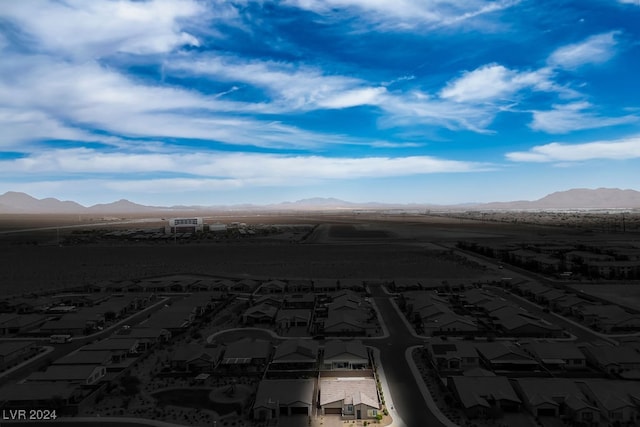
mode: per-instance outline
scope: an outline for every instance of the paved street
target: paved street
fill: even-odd
[[[381,351],[381,363],[384,368],[387,380],[395,406],[407,426],[441,427],[443,425],[428,408],[423,398],[417,382],[423,380],[414,376],[408,365],[404,356],[405,350],[409,347],[422,344],[423,340],[415,338],[410,332],[392,305],[388,295],[384,293],[380,287],[371,287],[371,293],[389,331],[389,337],[381,340],[362,340],[368,345],[376,347]]]

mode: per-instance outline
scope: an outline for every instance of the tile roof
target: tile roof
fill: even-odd
[[[250,359],[257,358],[257,359],[268,358],[273,347],[269,341],[249,338],[243,338],[243,339],[227,344],[224,355],[224,359],[250,358]]]
[[[112,352],[106,350],[104,351],[78,351],[69,354],[58,359],[53,362],[53,365],[104,365],[110,362],[112,357]]]
[[[373,408],[379,409],[378,397],[377,392],[376,383],[373,378],[339,378],[321,378],[319,383],[320,393],[320,405],[324,405],[335,402],[343,401],[343,404],[364,404]]]
[[[500,376],[469,377],[465,376],[455,376],[450,378],[454,384],[461,402],[465,408],[471,408],[476,406],[491,407],[489,400],[504,400],[517,403],[522,403],[516,394],[511,385],[508,378]]]
[[[273,407],[276,403],[282,406],[292,405],[299,402],[309,406],[313,404],[314,379],[277,379],[275,380],[264,380],[260,382],[256,395],[254,407]]]
[[[319,345],[316,341],[304,340],[287,340],[277,346],[273,359],[273,363],[296,362],[315,362],[318,358],[318,349]]]
[[[351,359],[356,358],[368,360],[368,355],[367,348],[363,345],[361,341],[357,340],[354,341],[328,340],[325,345],[324,352],[324,360],[329,361],[333,359],[350,357]]]

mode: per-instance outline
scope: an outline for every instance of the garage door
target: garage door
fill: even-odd
[[[537,415],[538,417],[547,416],[552,416],[552,417],[556,415],[555,413],[555,409],[551,408],[539,408],[537,411]]]
[[[309,415],[309,412],[307,407],[305,406],[301,406],[303,407],[291,407],[291,414],[298,414]]]
[[[341,415],[342,413],[342,408],[325,408],[325,414],[336,414]]]

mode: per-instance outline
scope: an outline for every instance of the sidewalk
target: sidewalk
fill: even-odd
[[[421,346],[414,346],[406,349],[405,354],[405,359],[411,370],[423,396],[425,403],[430,410],[438,419],[441,423],[447,427],[460,427],[454,423],[442,413],[437,405],[434,401],[429,390],[424,381],[420,372],[413,359],[413,355],[412,354],[415,349],[421,348]]]
[[[379,348],[369,346],[373,353],[374,353],[377,367],[377,374],[380,381],[384,397],[386,407],[393,421],[387,426],[392,427],[408,427],[395,409],[395,404],[394,406],[392,395],[389,388],[382,364],[378,361],[381,361]]]

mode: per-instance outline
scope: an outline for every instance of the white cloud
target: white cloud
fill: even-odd
[[[610,141],[598,141],[576,144],[559,143],[557,142],[533,147],[529,150],[524,152],[513,152],[505,154],[508,160],[519,162],[574,162],[598,159],[602,159],[619,160],[640,158],[640,136],[634,136],[629,138]]]
[[[587,102],[576,102],[571,104],[554,105],[552,110],[542,111],[539,110],[533,111],[533,120],[530,126],[532,129],[542,131],[549,133],[566,133],[578,130],[589,129],[611,126],[633,122],[638,120],[637,116],[630,115],[619,117],[604,117],[594,112],[588,110],[593,107]]]
[[[300,111],[319,108],[344,108],[375,103],[379,95],[386,90],[382,87],[373,87],[363,80],[347,76],[326,74],[318,68],[282,62],[251,60],[227,57],[212,57],[200,60],[186,59],[167,62],[164,69],[208,76],[219,81],[248,84],[263,89],[271,98],[269,105],[264,105],[265,111],[274,112]]]
[[[5,2],[0,9],[0,17],[18,24],[23,31],[37,40],[36,49],[78,57],[96,58],[119,52],[142,54],[167,52],[184,45],[198,46],[199,42],[195,36],[180,29],[180,23],[184,20],[201,19],[209,14],[203,3],[193,0],[152,0],[143,2],[94,0],[90,1],[78,0],[28,2],[27,1]]]
[[[630,4],[640,6],[640,0],[617,0],[621,3],[626,4]]]
[[[568,69],[574,69],[587,64],[597,64],[606,62],[616,54],[616,50],[617,42],[616,37],[621,32],[617,31],[613,31],[592,36],[581,42],[564,46],[553,52],[548,59],[548,62],[551,66]]]
[[[335,94],[330,97],[319,102],[319,106],[327,108],[346,108],[363,105],[375,105],[380,102],[380,96],[386,92],[385,87],[369,87],[367,88],[354,89],[341,93]]]
[[[1,169],[4,174],[28,174],[32,176],[54,172],[69,174],[87,173],[102,174],[176,173],[181,174],[186,173],[207,179],[248,180],[252,183],[263,182],[286,184],[301,179],[347,179],[369,177],[405,176],[419,174],[466,172],[488,170],[490,165],[480,163],[442,159],[428,156],[339,158],[310,155],[281,155],[254,153],[204,152],[142,153],[108,153],[86,148],[52,150],[34,153],[26,157],[16,159],[0,160]]]
[[[525,88],[530,88],[547,91],[560,89],[550,81],[550,72],[547,68],[531,72],[522,72],[510,69],[498,64],[488,64],[469,72],[464,73],[461,77],[450,82],[440,91],[440,96],[445,99],[450,99],[457,102],[487,102],[506,98]]]
[[[431,28],[455,25],[466,23],[472,19],[508,8],[518,3],[520,0],[499,0],[495,1],[479,0],[456,0],[445,2],[434,0],[397,0],[393,1],[383,0],[285,0],[286,4],[319,14],[326,15],[333,14],[337,9],[343,17],[345,12],[373,24],[383,29],[390,29],[403,31],[424,28]]]
[[[305,147],[350,142],[350,138],[337,135],[320,134],[306,131],[276,121],[261,121],[241,114],[269,109],[267,105],[228,101],[221,97],[203,95],[197,92],[178,88],[142,84],[90,61],[80,64],[53,60],[44,56],[25,57],[12,55],[9,61],[0,63],[0,125],[8,130],[0,137],[0,144],[7,146],[49,137],[54,138],[78,140],[84,138],[93,141],[97,139],[81,128],[97,129],[125,137],[161,137],[205,139],[230,144],[252,145],[266,147]],[[340,99],[336,92],[336,102],[355,102],[357,97]],[[34,126],[30,119],[37,119],[41,126]]]
[[[459,103],[445,99],[434,98],[425,93],[418,91],[414,91],[404,94],[390,94],[383,96],[379,105],[388,114],[378,121],[383,126],[405,126],[428,125],[441,126],[453,130],[465,129],[481,133],[487,133],[486,127],[491,123],[497,112],[495,107],[488,105],[478,105],[470,103]]]

